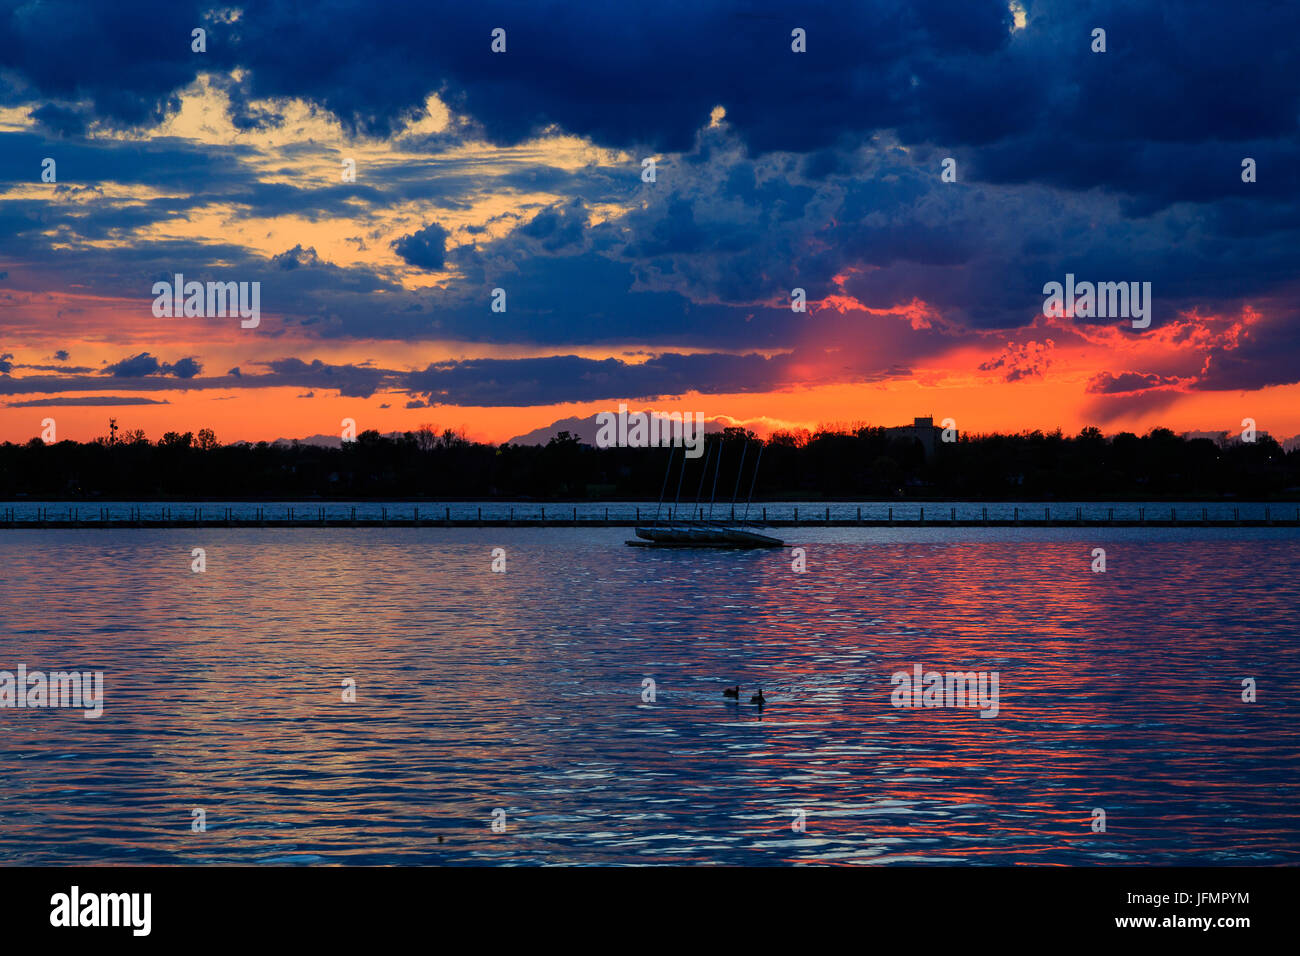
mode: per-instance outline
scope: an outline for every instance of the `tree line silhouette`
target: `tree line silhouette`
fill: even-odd
[[[119,432],[113,420],[108,435],[93,442],[0,444],[0,497],[147,499],[188,498],[505,498],[542,500],[657,499],[665,483],[666,448],[593,448],[564,431],[544,446],[478,444],[453,431],[428,427],[388,436],[367,430],[339,448],[297,443],[220,444],[211,429],[166,435],[151,443],[141,430]],[[1036,431],[1013,434],[964,435],[927,456],[920,442],[871,426],[774,433],[765,444],[754,500],[888,498],[1089,499],[1219,498],[1300,499],[1300,450],[1286,451],[1267,435],[1252,443],[1220,444],[1205,438],[1185,439],[1165,428],[1106,436],[1091,426],[1074,436]],[[741,500],[747,494],[758,445],[747,445],[744,476],[736,483],[743,446],[756,436],[737,427],[709,436],[707,499],[720,446],[719,500],[729,500],[738,483]],[[679,474],[683,454],[677,450],[666,490],[670,501],[680,481],[685,501],[695,497],[706,458],[688,459],[684,476]]]

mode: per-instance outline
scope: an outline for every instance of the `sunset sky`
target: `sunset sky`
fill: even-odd
[[[385,433],[429,423],[493,442],[618,406],[693,411],[766,430],[831,423],[903,424],[919,414],[954,419],[963,432],[1056,429],[1239,431],[1246,416],[1279,439],[1300,433],[1300,79],[1294,53],[1300,5],[1208,2],[920,2],[386,3],[133,3],[0,1],[0,440],[29,441],[54,417],[60,439],[105,435],[109,417],[149,435],[212,427],[223,442],[338,433],[343,417]],[[180,272],[187,280],[261,282],[261,325],[246,330],[237,317],[154,317],[152,285]],[[1045,283],[1083,280],[1152,283],[1152,325],[1140,331],[1124,318],[1043,317]],[[793,288],[806,289],[808,312],[790,311]],[[807,53],[791,51],[793,29],[806,30]],[[494,288],[506,290],[506,312],[491,311]],[[491,51],[496,27],[506,30],[506,52]],[[1243,159],[1256,160],[1256,182],[1243,182]],[[942,181],[944,158],[955,159],[956,182]],[[1105,29],[1106,52],[1092,52],[1094,29]],[[194,28],[206,30],[206,51],[192,50]],[[41,180],[46,158],[55,160],[55,183]],[[655,182],[641,178],[645,158],[654,158]]]

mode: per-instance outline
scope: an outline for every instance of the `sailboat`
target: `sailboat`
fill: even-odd
[[[659,518],[661,514],[676,447],[670,447],[670,453],[654,525],[635,527],[636,540],[626,540],[627,545],[642,547],[697,547],[743,549],[785,547],[781,539],[760,532],[748,522],[747,518],[764,446],[760,441],[744,515],[738,524],[734,520],[736,500],[749,444],[747,439],[744,444],[733,493],[730,522],[713,522],[712,516],[721,466],[723,441],[720,435],[716,444],[718,452],[707,519],[699,502],[713,449],[707,447],[692,515],[699,514],[700,518],[681,522],[675,519],[686,467],[686,456],[684,450],[676,497],[666,524],[661,524]]]

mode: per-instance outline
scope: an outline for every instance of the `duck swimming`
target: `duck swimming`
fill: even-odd
[[[750,703],[761,706],[766,702],[761,689],[761,687],[757,694],[751,696]]]
[[[740,688],[738,684],[736,686],[725,688],[723,692],[724,697],[733,698],[738,698]]]

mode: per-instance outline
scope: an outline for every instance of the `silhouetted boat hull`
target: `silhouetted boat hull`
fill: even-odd
[[[723,440],[719,437],[712,492],[709,499],[709,519],[704,519],[702,503],[704,484],[713,448],[707,447],[696,493],[696,504],[691,507],[692,520],[684,524],[673,523],[672,515],[679,505],[676,497],[669,510],[669,525],[658,525],[658,509],[655,525],[638,527],[634,530],[638,540],[626,540],[627,545],[643,547],[677,547],[747,549],[784,547],[783,540],[751,530],[745,526],[764,446],[759,441],[759,454],[752,473],[749,493],[745,505],[745,514],[739,526],[713,523],[712,514],[723,450]],[[735,521],[735,506],[749,441],[746,437],[733,491],[731,521]],[[674,448],[670,452],[658,506],[662,508],[672,468]],[[687,458],[684,452],[678,487],[678,496],[685,476]],[[696,524],[692,518],[698,509],[701,520]]]
[[[634,546],[659,547],[765,548],[784,547],[783,540],[746,529],[727,527],[639,527],[634,530],[639,540],[627,540],[627,544]]]

